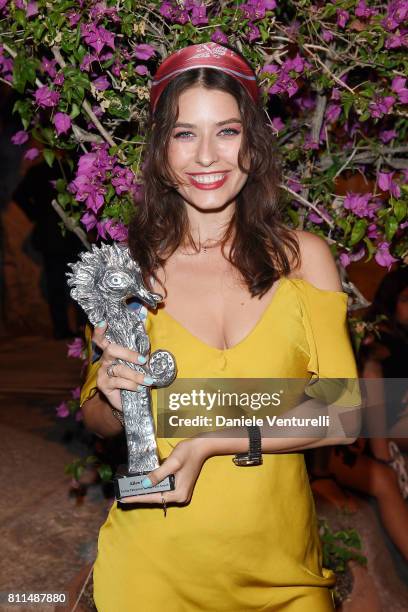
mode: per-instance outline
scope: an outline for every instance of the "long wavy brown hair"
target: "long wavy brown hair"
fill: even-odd
[[[159,282],[155,272],[182,245],[189,245],[197,249],[190,231],[186,205],[179,194],[168,163],[167,152],[171,134],[178,117],[178,97],[187,89],[196,86],[223,91],[234,96],[237,102],[243,124],[243,136],[238,162],[241,171],[249,173],[247,181],[235,200],[235,209],[228,226],[220,243],[224,255],[240,272],[252,296],[263,296],[280,276],[286,276],[300,261],[299,246],[294,234],[282,221],[280,199],[280,166],[274,137],[266,123],[263,109],[255,104],[243,86],[235,79],[226,73],[210,68],[197,68],[182,73],[172,80],[160,97],[154,116],[150,119],[148,143],[144,166],[144,193],[140,201],[136,203],[134,215],[129,227],[129,247],[132,255],[141,266],[146,284],[152,290],[151,277]],[[225,244],[231,240],[230,252],[225,256]]]

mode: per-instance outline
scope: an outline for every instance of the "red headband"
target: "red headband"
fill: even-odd
[[[175,52],[165,59],[158,69],[153,79],[150,97],[151,108],[154,113],[159,98],[166,86],[178,75],[184,72],[195,68],[204,67],[212,68],[220,70],[229,74],[241,83],[255,102],[258,102],[259,92],[257,85],[255,73],[241,57],[233,51],[225,47],[213,42],[208,43],[192,45]]]

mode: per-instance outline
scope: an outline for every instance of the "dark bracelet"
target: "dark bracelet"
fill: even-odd
[[[249,439],[249,449],[247,453],[240,453],[234,456],[233,461],[235,465],[240,466],[252,466],[261,465],[263,461],[262,458],[262,445],[261,432],[259,426],[247,426],[247,428]]]

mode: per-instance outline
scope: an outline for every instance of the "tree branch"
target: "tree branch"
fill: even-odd
[[[313,210],[332,228],[334,228],[334,224],[332,220],[324,215],[321,210],[318,209],[316,205],[310,202],[301,195],[297,193],[282,183],[278,186],[289,194],[295,199],[301,203],[305,206]]]
[[[105,140],[111,146],[116,146],[111,134],[107,132],[95,114],[92,110],[91,106],[87,100],[83,100],[82,106],[96,128]],[[61,68],[66,68],[66,63],[62,56],[58,47],[53,45],[52,50],[54,56]]]
[[[87,249],[87,250],[91,250],[91,246],[87,239],[86,234],[83,229],[79,227],[77,223],[65,213],[65,212],[59,204],[54,198],[51,203],[51,204],[55,210],[62,220],[67,229],[77,235],[77,236]]]

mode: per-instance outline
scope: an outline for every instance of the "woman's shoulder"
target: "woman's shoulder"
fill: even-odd
[[[291,230],[299,245],[300,261],[298,267],[292,270],[288,277],[289,279],[305,281],[316,288],[328,291],[341,292],[342,287],[340,278],[335,261],[328,244],[325,239],[313,233],[302,230]]]

